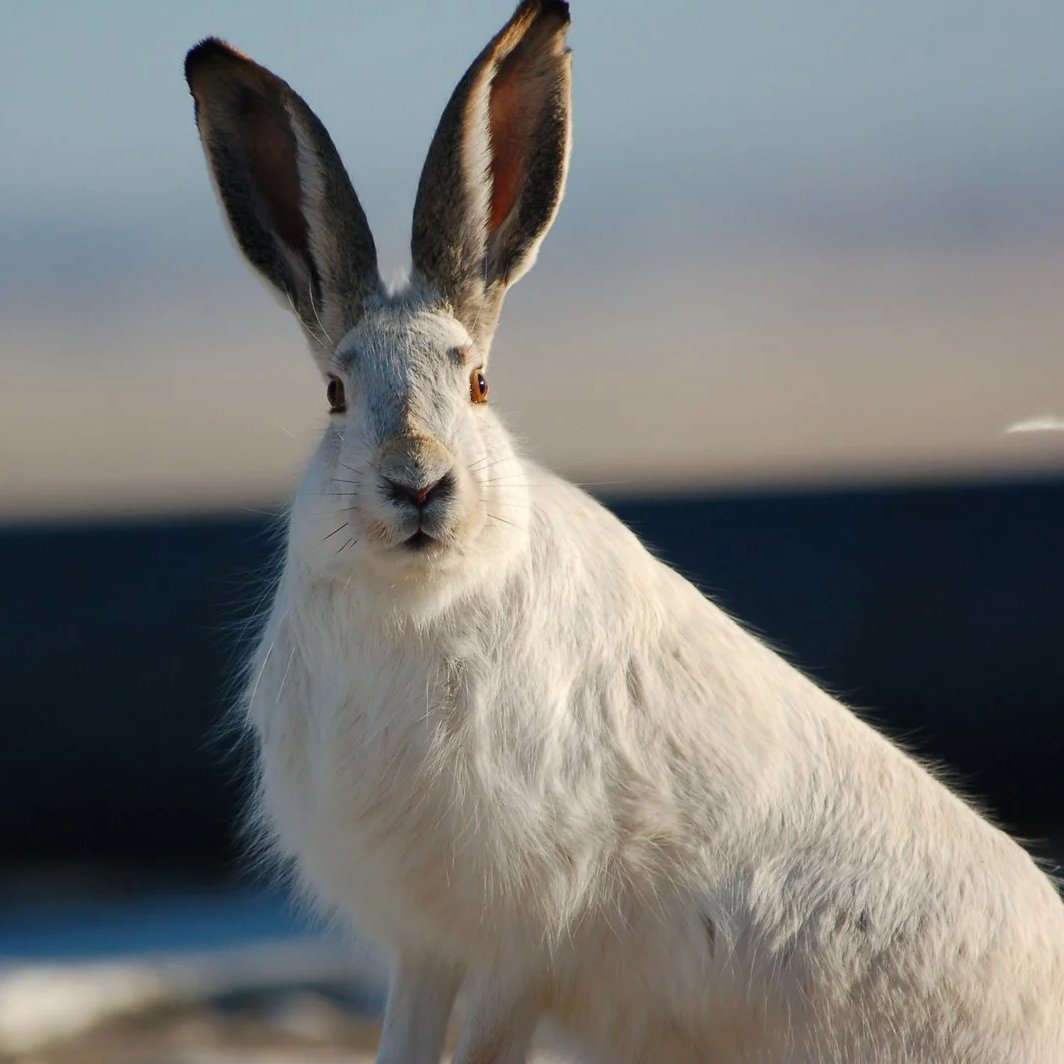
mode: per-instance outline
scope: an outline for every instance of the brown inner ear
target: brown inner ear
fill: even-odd
[[[297,162],[297,141],[281,104],[264,98],[248,89],[241,100],[238,112],[250,174],[254,184],[270,214],[275,231],[294,250],[306,256],[308,248],[307,224],[301,209],[301,190]]]
[[[519,197],[526,174],[532,139],[540,122],[544,100],[535,83],[544,74],[527,37],[500,65],[493,78],[489,101],[489,124],[491,144],[491,167],[492,189],[488,224],[489,232],[494,232],[511,213]]]

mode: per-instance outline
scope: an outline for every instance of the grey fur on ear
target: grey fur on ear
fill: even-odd
[[[367,302],[380,291],[375,245],[364,213],[328,132],[304,101],[282,80],[216,38],[208,38],[192,49],[186,57],[185,75],[195,101],[197,125],[215,188],[235,239],[247,259],[292,307],[318,355],[327,360],[340,338],[359,320]]]
[[[416,276],[446,303],[487,354],[506,290],[533,264],[540,242],[552,223],[563,195],[570,141],[570,54],[564,43],[569,21],[568,4],[557,0],[524,0],[506,25],[483,50],[456,87],[433,138],[419,184],[413,219],[412,256]]]

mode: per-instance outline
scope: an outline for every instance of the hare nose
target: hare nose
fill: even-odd
[[[422,510],[434,499],[448,496],[453,490],[455,480],[449,471],[434,483],[423,487],[415,487],[388,477],[382,477],[388,495],[393,501],[411,503],[417,510]]]

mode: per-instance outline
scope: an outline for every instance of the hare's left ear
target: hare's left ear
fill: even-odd
[[[451,96],[431,145],[419,184],[413,219],[412,256],[416,278],[447,304],[487,355],[506,289],[533,264],[541,240],[552,223],[563,195],[570,141],[570,55],[564,40],[569,21],[568,4],[559,0],[523,0],[512,17],[473,63]]]
[[[375,245],[364,213],[330,136],[310,108],[283,80],[217,39],[207,39],[188,53],[184,70],[195,101],[197,125],[216,191],[237,243],[249,262],[291,307],[300,322],[323,372],[341,337],[358,322],[367,304],[380,290]]]

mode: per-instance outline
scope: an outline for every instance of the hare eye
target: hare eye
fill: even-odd
[[[470,377],[470,397],[472,402],[477,403],[482,403],[486,402],[488,394],[488,384],[482,370],[478,369],[473,371]]]
[[[346,411],[346,397],[343,382],[338,378],[330,375],[327,386],[327,397],[330,407],[330,413],[340,413]]]

